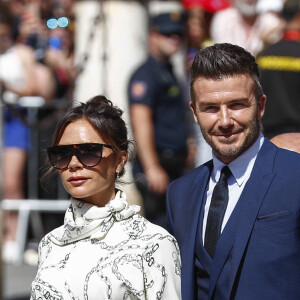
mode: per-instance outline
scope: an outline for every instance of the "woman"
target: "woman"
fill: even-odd
[[[39,262],[37,274],[32,284],[31,299],[161,299],[180,299],[180,257],[176,240],[163,229],[149,222],[138,214],[139,206],[128,206],[124,192],[115,188],[115,184],[119,177],[123,175],[128,153],[129,142],[125,123],[121,117],[122,112],[103,96],[96,96],[84,104],[71,108],[57,126],[52,147],[48,148],[48,156],[53,168],[58,169],[64,186],[71,196],[71,204],[65,215],[64,225],[52,231],[43,238],[39,246]]]

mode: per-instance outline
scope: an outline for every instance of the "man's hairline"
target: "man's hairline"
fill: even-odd
[[[249,75],[249,76],[252,80],[252,92],[253,92],[256,99],[257,104],[258,103],[261,97],[257,98],[255,92],[256,86],[256,82],[253,76],[248,72],[244,72],[246,73],[238,73],[230,75],[221,75],[221,77],[216,78],[212,76],[211,77],[207,76],[204,76],[200,75],[194,78],[192,82],[191,80],[190,87],[190,98],[193,105],[195,105],[194,89],[194,85],[197,80],[199,79],[203,79],[217,81],[229,78],[237,77],[241,75]],[[258,78],[258,82],[260,83],[259,80]],[[263,96],[263,93],[262,94]]]

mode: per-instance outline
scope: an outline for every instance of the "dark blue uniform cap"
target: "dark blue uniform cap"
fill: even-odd
[[[183,12],[177,11],[179,12],[174,12],[164,13],[154,16],[150,19],[150,28],[162,34],[166,35],[177,34],[182,36],[185,32],[185,19],[186,21],[185,15]]]
[[[298,13],[300,13],[300,0],[286,0],[284,4],[283,9],[281,13],[284,18],[288,21],[289,21]]]

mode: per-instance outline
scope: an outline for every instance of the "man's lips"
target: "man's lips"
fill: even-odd
[[[212,135],[215,136],[218,140],[223,141],[221,140],[226,141],[231,141],[236,140],[234,139],[238,137],[237,136],[242,132],[239,131],[235,132],[227,132],[221,133],[219,132]]]
[[[219,134],[216,136],[223,138],[221,137],[228,138],[234,136],[239,133],[225,133],[223,134]]]
[[[240,130],[236,131],[233,132],[231,131],[225,132],[227,131],[222,132],[218,131],[217,132],[213,132],[210,134],[218,137],[226,137],[224,138],[228,137],[235,136],[241,133],[242,131],[243,130]]]

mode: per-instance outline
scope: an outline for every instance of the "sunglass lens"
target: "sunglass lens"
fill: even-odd
[[[71,151],[66,149],[62,149],[61,147],[53,147],[49,152],[48,150],[49,158],[53,166],[59,169],[63,169],[67,167],[71,159],[72,155],[73,155]]]
[[[101,160],[102,156],[102,144],[101,146],[98,144],[85,144],[81,145],[78,145],[78,149],[79,151],[77,155],[82,164],[88,167],[92,167],[97,165]]]
[[[48,148],[48,153],[49,159],[51,163],[55,168],[59,169],[63,169],[67,168],[74,154],[75,154],[77,158],[84,166],[89,167],[93,167],[100,163],[102,156],[102,151],[103,145],[95,143],[87,143],[85,144],[70,145],[62,146],[56,146]]]

